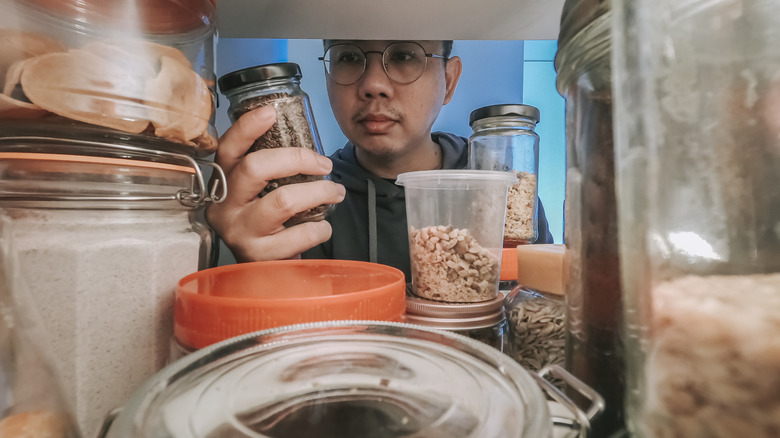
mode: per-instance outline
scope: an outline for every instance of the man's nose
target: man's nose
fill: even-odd
[[[391,84],[391,79],[388,77],[383,65],[381,52],[366,52],[366,64],[365,71],[360,84],[362,91],[366,96],[383,95],[389,95]]]

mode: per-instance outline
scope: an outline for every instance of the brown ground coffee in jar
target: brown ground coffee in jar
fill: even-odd
[[[264,106],[272,105],[276,108],[277,119],[270,129],[255,141],[249,152],[265,149],[292,147],[308,148],[323,155],[322,148],[312,113],[308,95],[300,87],[301,71],[296,63],[277,63],[252,67],[227,74],[219,79],[219,87],[231,103],[227,113],[233,123],[245,113]],[[296,214],[284,224],[289,227],[300,223],[321,220],[325,218],[331,205],[324,204]],[[259,193],[260,197],[282,186],[289,184],[315,181],[327,178],[320,175],[309,175],[299,174],[273,180]]]

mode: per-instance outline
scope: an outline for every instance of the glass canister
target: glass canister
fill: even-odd
[[[611,13],[609,0],[566,0],[562,15],[558,50],[555,60],[558,90],[566,100],[566,140],[567,158],[565,220],[567,320],[566,367],[576,376],[601,393],[606,402],[606,413],[593,425],[594,436],[609,436],[624,430],[624,406],[625,380],[623,344],[621,338],[623,317],[615,185],[611,64]]]
[[[229,101],[228,115],[232,123],[247,112],[260,107],[271,105],[276,109],[277,119],[272,127],[255,141],[249,152],[264,149],[291,147],[307,148],[323,155],[323,150],[312,111],[309,96],[299,87],[302,75],[299,65],[291,62],[255,66],[226,74],[219,79],[219,88]],[[281,186],[289,184],[316,181],[329,178],[328,176],[299,174],[270,181],[259,195],[260,197]],[[284,223],[287,227],[301,223],[321,220],[325,218],[331,205],[324,204],[303,212],[298,213]]]
[[[625,302],[629,400],[627,406],[630,431],[636,437],[776,437],[780,432],[780,189],[780,3],[773,1],[651,1],[614,2],[614,44],[616,131],[619,218]]]
[[[179,278],[208,266],[212,235],[201,218],[205,192],[202,173],[189,155],[163,155],[140,148],[115,144],[66,143],[61,139],[0,137],[0,232],[13,240],[12,255],[18,259],[20,268],[18,278],[27,288],[12,287],[14,295],[28,292],[51,338],[49,347],[62,376],[64,392],[84,436],[95,436],[107,411],[123,403],[138,386],[166,364],[173,327],[174,289]]]
[[[538,371],[549,365],[564,365],[566,336],[566,306],[564,282],[564,264],[565,246],[558,244],[539,244],[516,247],[517,284],[503,300],[507,315],[510,353],[521,365],[532,371]]]
[[[412,324],[455,332],[484,343],[500,351],[508,353],[507,342],[507,320],[505,314],[502,294],[492,300],[473,303],[449,303],[417,297],[407,292],[406,301],[406,322]]]
[[[469,122],[473,132],[469,139],[469,165],[470,169],[514,172],[519,180],[510,187],[507,198],[507,207],[504,232],[504,248],[512,248],[522,244],[534,243],[538,237],[537,215],[539,138],[535,128],[540,119],[540,111],[533,106],[520,104],[502,104],[482,107],[471,112]]]
[[[24,287],[16,277],[19,269],[19,263],[10,249],[14,244],[10,236],[4,233],[0,242],[0,334],[0,437],[9,438],[80,438],[79,434],[71,415],[70,407],[66,404],[55,365],[56,357],[52,356],[47,343],[48,334],[42,327],[42,322],[26,290],[21,289],[15,297],[11,295],[11,282],[15,282],[17,287]]]
[[[408,324],[370,321],[335,321],[282,327],[233,338],[198,351],[170,365],[141,387],[111,422],[106,436],[126,438],[157,436],[184,438],[231,436],[290,438],[436,437],[459,438],[553,438],[553,422],[544,392],[570,410],[569,415],[579,420],[578,429],[581,437],[586,436],[589,420],[598,414],[601,408],[599,396],[574,379],[568,381],[580,386],[591,402],[581,410],[551,385],[545,375],[528,372],[507,356],[484,344],[457,334]],[[570,377],[563,369],[555,368],[553,374]]]
[[[216,29],[214,4],[208,0],[129,0],[120,4],[98,0],[0,0],[0,87],[0,136],[6,126],[25,127],[30,135],[37,133],[41,127],[51,125],[62,138],[75,138],[70,127],[84,124],[101,127],[104,135],[113,138],[160,138],[165,142],[139,143],[175,152],[201,156],[211,154],[218,145],[213,119],[215,104],[214,54]]]

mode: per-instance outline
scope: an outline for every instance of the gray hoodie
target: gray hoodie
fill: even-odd
[[[351,142],[329,156],[333,163],[332,180],[345,186],[347,196],[330,214],[327,219],[332,226],[333,232],[331,239],[303,253],[302,258],[341,259],[369,261],[393,266],[403,271],[409,282],[411,278],[404,189],[392,180],[381,178],[367,171],[358,164],[355,153],[355,147]],[[443,156],[442,163],[444,169],[461,169],[467,166],[467,139],[449,133],[433,132],[432,139],[441,146]],[[536,243],[553,243],[553,238],[549,231],[547,221],[541,201],[539,201],[538,231],[540,237]]]

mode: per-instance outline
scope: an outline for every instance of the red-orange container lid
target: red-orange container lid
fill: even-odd
[[[404,274],[399,270],[389,266],[366,262],[338,260],[279,260],[237,264],[208,269],[191,274],[180,280],[176,289],[176,302],[174,312],[174,333],[178,341],[190,347],[198,349],[235,336],[264,329],[299,323],[339,320],[403,321],[406,304]]]
[[[500,280],[505,281],[518,280],[518,273],[517,250],[515,246],[511,248],[503,248],[502,253],[502,258],[500,268]]]

